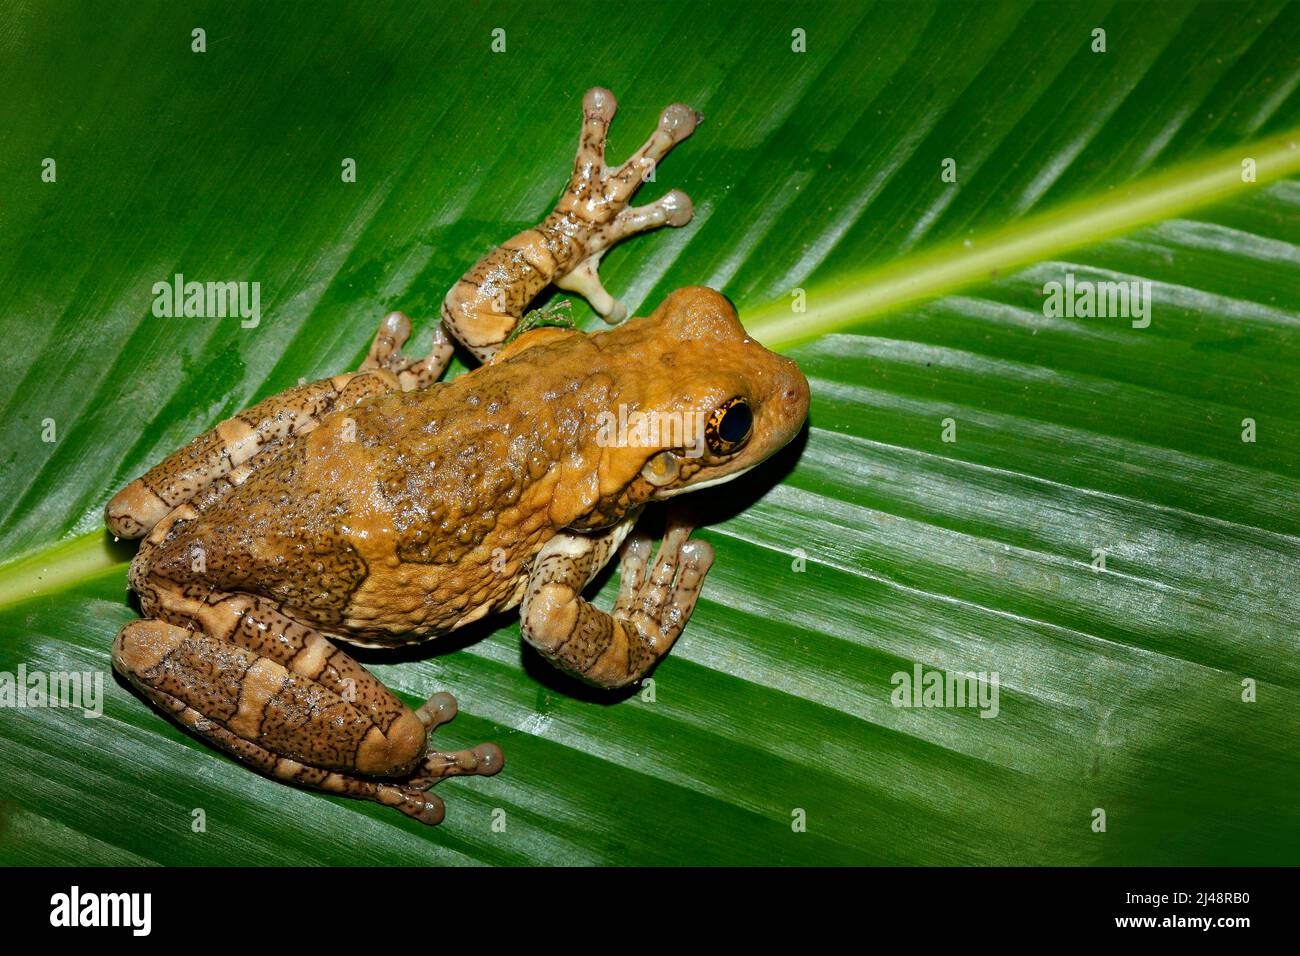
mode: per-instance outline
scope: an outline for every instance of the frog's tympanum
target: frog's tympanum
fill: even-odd
[[[594,88],[583,98],[584,119],[574,172],[554,212],[480,259],[447,294],[430,354],[410,359],[400,351],[412,327],[401,312],[386,316],[360,369],[277,393],[215,427],[125,487],[106,506],[106,524],[116,536],[144,538],[129,574],[146,618],[123,626],[111,649],[114,667],[178,722],[275,779],[388,804],[427,824],[441,821],[444,806],[427,789],[446,775],[495,773],[503,764],[500,749],[489,743],[455,753],[429,749],[429,732],[455,715],[455,699],[440,692],[412,711],[334,642],[387,647],[441,636],[494,612],[519,607],[524,638],[554,665],[595,685],[612,688],[638,681],[669,650],[690,617],[713,551],[673,517],[653,560],[649,542],[627,534],[646,504],[733,479],[772,455],[800,431],[808,409],[808,386],[798,367],[747,337],[728,298],[705,287],[679,288],[646,317],[633,318],[602,286],[596,269],[606,249],[626,236],[691,219],[691,201],[677,190],[641,208],[627,205],[654,165],[695,129],[701,115],[681,104],[666,107],[650,139],[620,167],[606,167],[603,144],[616,107],[612,93]],[[529,302],[550,283],[584,296],[614,328],[593,334],[523,320]],[[599,611],[581,592],[621,545],[621,589],[612,612]],[[437,382],[451,355],[453,338],[484,364],[451,382]]]

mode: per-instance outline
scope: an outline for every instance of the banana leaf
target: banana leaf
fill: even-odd
[[[1295,863],[1300,857],[1300,673],[1295,624],[1300,617],[1300,5],[1253,3],[565,3],[56,3],[3,5],[0,242],[0,674],[102,674],[102,715],[55,706],[0,708],[0,862],[8,864],[1150,864]],[[261,778],[178,729],[111,675],[109,644],[134,610],[124,580],[132,549],[102,530],[102,505],[121,485],[215,422],[287,386],[356,367],[385,311],[406,310],[426,338],[445,290],[484,251],[543,216],[560,193],[576,144],[581,94],[599,84],[619,96],[609,155],[626,156],[673,100],[702,110],[706,122],[660,166],[640,202],[680,187],[695,200],[693,223],[630,240],[606,256],[604,283],[642,315],[682,284],[726,291],[757,338],[796,357],[812,384],[811,424],[800,441],[738,482],[691,496],[718,558],[687,631],[644,689],[600,695],[562,678],[526,648],[509,616],[410,651],[358,655],[407,702],[450,689],[462,712],[436,735],[445,748],[496,739],[508,757],[498,777],[445,782],[446,822],[430,829],[379,806],[289,788]],[[151,288],[174,277],[261,283],[261,322],[155,317]],[[1147,317],[1053,308],[1047,290],[1064,283],[1138,283]],[[911,677],[986,674],[987,706],[896,706]],[[608,608],[618,575],[604,578],[596,603]]]

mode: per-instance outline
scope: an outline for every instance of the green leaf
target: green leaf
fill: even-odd
[[[0,710],[0,863],[1293,863],[1300,848],[1297,621],[1300,469],[1300,6],[1283,4],[827,4],[754,8],[752,3],[449,7],[210,3],[180,10],[121,2],[91,17],[75,3],[12,11],[0,40],[6,150],[0,153],[0,333],[6,389],[0,400],[0,671],[105,673],[102,717],[62,708]],[[683,284],[722,288],[763,342],[791,348],[813,386],[807,439],[737,483],[696,495],[718,558],[691,626],[655,675],[654,699],[605,697],[574,686],[522,648],[508,619],[404,654],[363,653],[366,664],[410,702],[449,688],[463,710],[437,737],[449,747],[495,738],[508,754],[500,776],[446,782],[447,822],[427,829],[387,809],[274,785],[185,735],[111,676],[107,651],[118,627],[135,617],[124,578],[131,550],[106,539],[100,510],[117,487],[215,421],[296,382],[356,367],[384,311],[408,310],[425,336],[444,291],[478,256],[549,209],[571,164],[581,94],[600,83],[620,97],[610,155],[629,153],[674,99],[701,109],[708,121],[664,163],[642,201],[681,187],[695,200],[695,221],[618,246],[602,266],[606,285],[641,313]],[[151,287],[175,275],[262,283],[262,323],[153,317]],[[1044,285],[1075,279],[1151,282],[1151,321],[1045,316]],[[998,710],[893,707],[896,677],[915,669],[998,674]],[[190,51],[194,28],[206,30],[207,52]]]

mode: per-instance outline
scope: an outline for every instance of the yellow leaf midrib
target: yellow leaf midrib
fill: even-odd
[[[794,313],[790,296],[745,311],[746,328],[767,346],[781,350],[829,333],[855,326],[873,317],[984,282],[996,276],[1210,205],[1300,172],[1300,127],[1266,139],[1258,140],[1114,189],[1102,198],[1083,198],[975,237],[930,248],[884,265],[841,276],[803,290],[807,311]],[[0,566],[0,608],[61,590],[122,564],[121,553],[113,548],[106,532],[99,531],[56,542]],[[1243,160],[1254,160],[1254,181],[1243,180]]]
[[[884,265],[841,276],[803,290],[804,312],[795,312],[793,295],[745,311],[745,327],[760,341],[772,348],[784,349],[898,309],[985,282],[1040,261],[1163,221],[1300,173],[1300,127],[1111,189],[1103,198],[1086,197],[974,237],[929,248]],[[1254,180],[1243,179],[1243,161],[1254,161]]]

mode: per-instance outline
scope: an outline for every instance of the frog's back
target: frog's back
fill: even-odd
[[[193,565],[194,547],[203,549],[203,579],[219,591],[257,594],[276,602],[287,614],[343,637],[377,644],[432,636],[518,602],[528,560],[559,529],[590,505],[591,487],[574,477],[594,473],[591,444],[585,437],[590,408],[608,399],[609,380],[560,361],[545,369],[523,361],[490,366],[423,391],[393,392],[324,418],[316,429],[299,437],[225,496],[202,505],[195,520],[179,524],[151,557],[154,570],[168,577]]]

